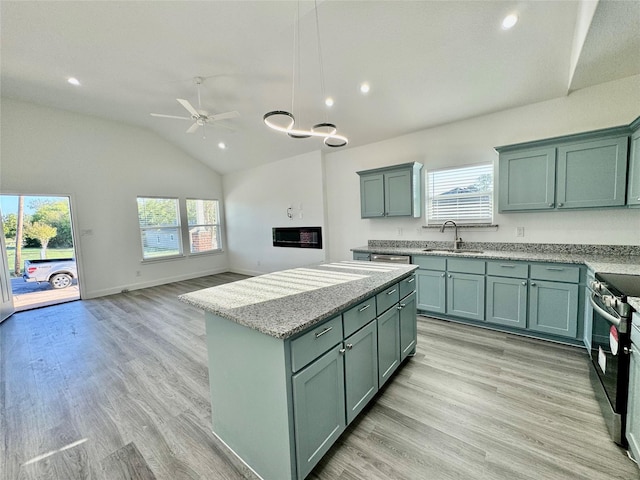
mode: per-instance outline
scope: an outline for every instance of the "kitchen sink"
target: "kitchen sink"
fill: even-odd
[[[424,252],[439,253],[484,253],[484,252],[480,250],[464,249],[423,249]]]

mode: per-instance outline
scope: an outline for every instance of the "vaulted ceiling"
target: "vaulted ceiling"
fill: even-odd
[[[0,5],[2,35],[1,78],[2,96],[118,121],[150,129],[222,174],[326,147],[316,138],[294,139],[266,128],[261,117],[270,110],[292,110],[301,128],[328,120],[349,138],[349,148],[470,117],[567,95],[570,91],[640,73],[640,1],[321,1],[316,10],[312,1],[83,1],[29,2],[5,0]],[[206,125],[205,132],[185,133],[191,122],[150,116],[152,112],[183,117],[188,112],[175,100],[180,97],[198,106],[195,76],[207,77],[201,88],[202,108],[211,114],[237,110],[241,117],[218,122],[228,127]],[[330,109],[323,104],[317,37],[319,30],[325,91],[336,102]],[[516,12],[520,20],[512,30],[501,29],[502,18]],[[359,85],[366,81],[372,86],[368,95],[360,94]],[[299,39],[294,42],[294,28],[299,9]],[[79,88],[66,83],[70,76],[79,78]],[[294,45],[299,45],[299,58],[294,62]],[[224,151],[218,148],[219,141],[228,145]],[[295,101],[292,106],[295,67]]]

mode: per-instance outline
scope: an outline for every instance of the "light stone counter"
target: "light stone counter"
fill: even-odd
[[[223,285],[180,295],[179,300],[191,305],[279,339],[285,339],[312,326],[385,289],[417,269],[416,265],[385,264],[354,261],[346,261],[298,268],[267,274]]]

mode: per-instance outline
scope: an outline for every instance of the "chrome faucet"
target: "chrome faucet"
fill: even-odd
[[[443,223],[441,227],[440,232],[443,233],[447,224],[451,224],[455,227],[454,236],[453,249],[455,250],[459,250],[460,248],[460,244],[462,243],[462,239],[458,237],[458,227],[456,223],[452,220],[448,220]]]

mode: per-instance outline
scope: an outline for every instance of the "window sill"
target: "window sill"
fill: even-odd
[[[499,226],[496,224],[488,224],[458,223],[457,226],[458,230],[463,229],[467,230],[470,229],[478,230],[485,229],[488,231],[497,231]],[[438,229],[438,230],[442,228],[442,224],[434,224],[430,225],[423,225],[422,228],[425,229]],[[454,227],[447,223],[447,228]]]
[[[166,256],[155,258],[143,259],[139,262],[143,264],[156,263],[168,261],[171,261],[185,258],[185,254],[181,254],[179,255]]]

